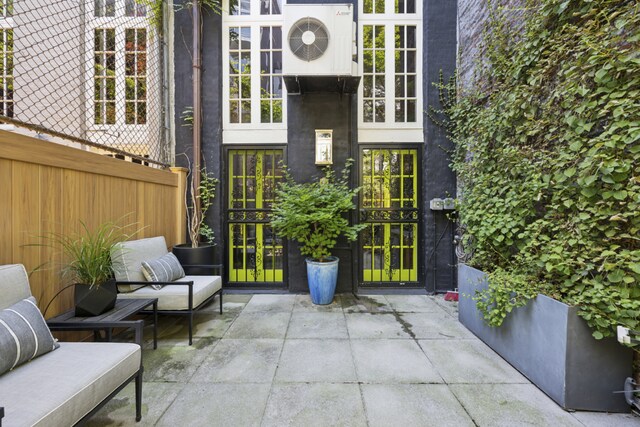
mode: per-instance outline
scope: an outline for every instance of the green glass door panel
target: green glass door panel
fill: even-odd
[[[417,149],[382,149],[363,149],[361,160],[361,183],[363,188],[360,200],[361,223],[368,225],[359,236],[362,256],[362,280],[365,285],[377,283],[390,285],[418,281],[418,224],[419,220],[418,158]]]
[[[280,166],[283,154],[282,150],[260,150],[238,149],[228,151],[229,176],[228,183],[228,205],[227,209],[229,233],[229,282],[238,284],[247,283],[283,283],[283,250],[282,239],[274,234],[268,224],[277,184],[282,177]]]

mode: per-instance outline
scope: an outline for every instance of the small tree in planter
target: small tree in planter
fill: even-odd
[[[215,197],[215,191],[218,180],[209,174],[203,169],[200,176],[199,188],[194,188],[194,181],[192,177],[191,182],[191,187],[190,192],[186,195],[187,215],[187,223],[190,242],[174,246],[173,252],[183,265],[209,265],[213,262],[214,234],[212,229],[205,223],[206,213],[212,204]]]
[[[307,271],[312,301],[317,304],[329,304],[333,299],[337,280],[338,258],[331,256],[331,251],[335,246],[339,237],[344,236],[350,241],[354,241],[365,225],[351,225],[343,215],[356,207],[353,200],[361,188],[349,188],[349,170],[354,160],[349,159],[339,176],[328,166],[324,168],[324,176],[309,183],[299,183],[294,180],[285,167],[285,178],[276,191],[276,203],[272,214],[271,225],[277,234],[299,242],[301,254],[307,256]]]

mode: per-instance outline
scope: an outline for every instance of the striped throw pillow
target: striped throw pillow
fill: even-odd
[[[17,366],[60,347],[53,337],[42,315],[35,302],[35,297],[30,297],[0,311],[0,374],[11,370]]]
[[[146,261],[142,261],[142,271],[147,281],[154,282],[170,282],[181,278],[185,276],[185,273],[179,261],[173,253],[168,253],[154,260]],[[154,289],[158,290],[162,288],[163,285],[151,285]]]

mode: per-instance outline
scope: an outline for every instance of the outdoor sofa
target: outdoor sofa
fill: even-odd
[[[27,274],[22,264],[0,266],[0,373],[0,425],[5,427],[16,426],[70,426],[83,423],[130,382],[135,380],[136,408],[136,421],[141,420],[142,366],[141,346],[133,343],[77,342],[55,342],[32,297]],[[143,320],[132,322],[130,326],[136,330],[136,339],[140,342],[142,335]]]
[[[185,275],[184,271],[175,257],[168,252],[166,242],[163,236],[154,237],[122,242],[114,246],[111,251],[112,265],[118,286],[118,298],[158,298],[158,313],[188,316],[189,345],[192,345],[193,325],[194,313],[204,307],[219,294],[220,300],[220,315],[223,309],[222,292],[222,279],[220,275]],[[157,266],[157,274],[151,272],[152,276],[148,279],[143,272],[143,263],[146,268]],[[147,269],[147,275],[151,274]]]

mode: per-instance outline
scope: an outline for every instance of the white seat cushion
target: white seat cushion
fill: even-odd
[[[118,294],[118,298],[132,298],[136,299],[149,298],[158,298],[158,310],[188,310],[188,286],[184,285],[167,285],[157,291],[150,286],[137,289],[132,292]],[[222,285],[222,281],[220,276],[192,276],[188,275],[178,280],[178,282],[193,281],[193,308],[197,307],[209,297],[221,289]]]
[[[163,236],[154,237],[117,243],[111,250],[112,266],[117,281],[146,281],[142,271],[142,262],[156,259],[168,253],[166,242]],[[138,287],[134,285],[118,285],[119,292],[130,292]]]
[[[127,343],[61,343],[60,348],[0,376],[0,402],[5,408],[5,417],[2,421],[2,426],[69,426],[76,423],[129,378],[137,372],[141,365],[141,351],[139,345]],[[135,416],[132,412],[132,421]]]
[[[22,264],[14,264],[10,265],[0,265],[0,310],[8,307],[31,296],[31,294],[27,272]]]

